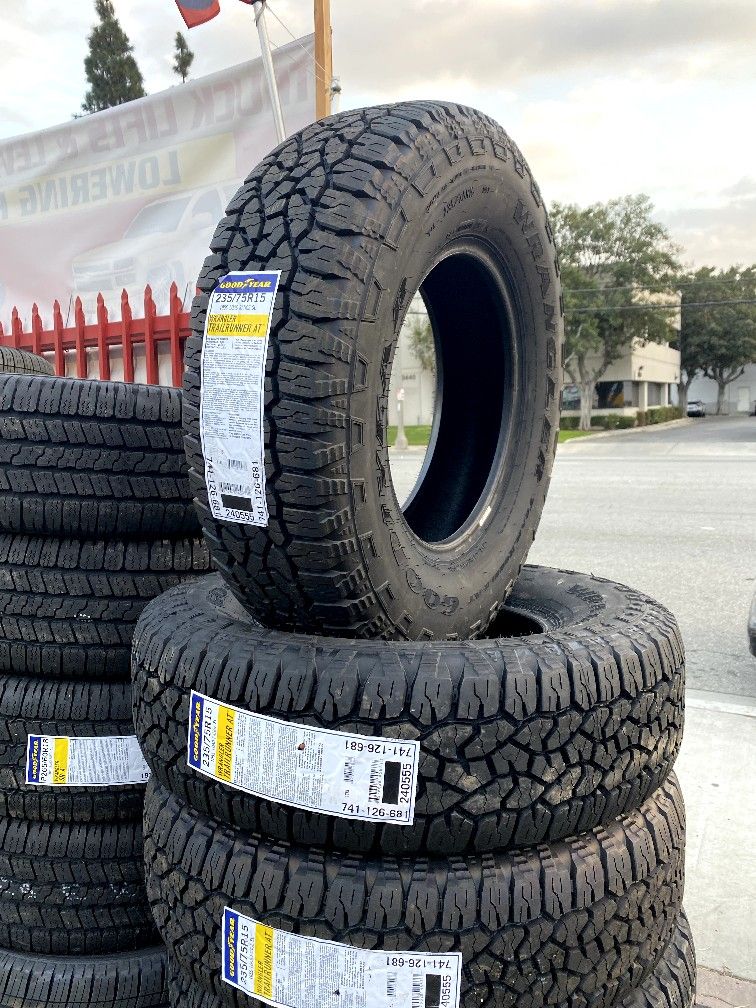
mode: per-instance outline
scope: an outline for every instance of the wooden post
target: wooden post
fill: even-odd
[[[316,120],[331,115],[331,89],[333,76],[332,57],[332,32],[330,16],[330,0],[314,0],[315,60],[316,108]]]

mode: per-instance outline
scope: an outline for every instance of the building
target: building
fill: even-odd
[[[756,407],[756,363],[747,365],[741,378],[737,379],[726,387],[723,412],[730,414],[753,412]],[[702,376],[696,376],[689,387],[688,401],[702,400],[705,404],[707,413],[712,413],[716,411],[718,389],[715,381]]]
[[[597,384],[593,406],[594,416],[609,412],[630,415],[655,407],[677,404],[677,386],[680,376],[680,352],[666,344],[634,341],[629,350],[606,370]],[[569,375],[564,374],[563,415],[579,417],[580,397],[579,388],[571,382]],[[599,360],[588,357],[588,367],[595,367]]]

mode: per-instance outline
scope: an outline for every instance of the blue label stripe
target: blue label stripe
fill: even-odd
[[[28,739],[27,760],[27,784],[40,784],[41,760],[41,749],[42,737],[29,735]]]
[[[238,986],[238,952],[239,930],[239,914],[225,907],[222,932],[223,936],[223,980]]]
[[[192,691],[190,701],[190,719],[188,763],[197,770],[201,769],[202,740],[202,730],[204,715],[204,699]]]

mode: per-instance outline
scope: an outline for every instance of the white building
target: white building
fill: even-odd
[[[731,414],[753,412],[756,404],[756,363],[746,366],[743,376],[729,384],[725,391],[725,400],[723,412]],[[718,388],[716,381],[698,375],[692,382],[688,394],[688,401],[700,400],[705,402],[707,413],[714,413],[716,409]]]

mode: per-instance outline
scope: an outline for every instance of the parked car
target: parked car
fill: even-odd
[[[706,408],[704,402],[699,400],[688,401],[687,408],[687,417],[706,417]]]

